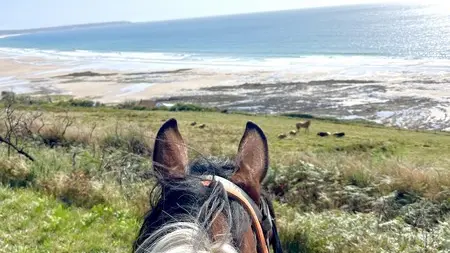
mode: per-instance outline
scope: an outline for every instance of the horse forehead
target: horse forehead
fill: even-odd
[[[204,174],[221,176],[227,178],[231,177],[231,175],[235,172],[236,168],[236,164],[232,160],[225,158],[210,157],[206,158],[202,158],[198,159],[191,163],[188,169],[188,173],[194,175],[206,175]]]

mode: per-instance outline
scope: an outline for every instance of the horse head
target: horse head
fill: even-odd
[[[212,252],[229,253],[233,252],[250,253],[256,252],[263,253],[269,253],[269,246],[273,247],[275,253],[281,253],[281,246],[278,235],[274,213],[271,203],[262,191],[262,182],[266,175],[269,161],[267,140],[262,130],[254,123],[248,122],[238,148],[237,156],[234,160],[209,157],[202,157],[192,162],[188,161],[188,150],[180,133],[175,119],[170,119],[162,125],[158,132],[154,146],[153,161],[153,167],[158,182],[156,190],[152,191],[154,196],[151,209],[145,217],[138,236],[133,246],[133,252],[183,253],[198,252]]]

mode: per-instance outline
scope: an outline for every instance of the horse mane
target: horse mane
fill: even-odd
[[[216,183],[209,187],[202,186],[200,175],[215,175],[229,179],[238,166],[231,160],[211,157],[207,158],[202,157],[191,163],[187,169],[187,177],[180,179],[166,179],[156,176],[157,184],[151,194],[151,209],[145,216],[143,225],[133,246],[133,251],[138,253],[142,252],[161,253],[188,253],[192,252],[208,253],[212,252],[221,253],[237,253],[237,249],[242,244],[241,238],[247,227],[251,224],[251,220],[244,208],[236,201],[229,199],[227,193],[221,184]],[[221,239],[214,242],[207,232],[211,229],[212,222],[217,218],[219,214],[223,214],[228,225],[224,233],[218,237]]]

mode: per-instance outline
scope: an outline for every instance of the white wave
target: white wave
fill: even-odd
[[[90,69],[106,69],[126,71],[155,70],[166,70],[180,68],[204,69],[217,72],[248,72],[244,75],[249,78],[248,71],[266,71],[274,73],[267,81],[281,80],[286,81],[330,78],[341,79],[373,79],[384,81],[412,80],[422,78],[428,78],[437,81],[450,79],[450,59],[415,59],[369,56],[313,56],[291,57],[242,57],[218,56],[203,54],[152,52],[96,52],[84,50],[61,51],[55,50],[43,50],[28,48],[0,48],[0,58],[9,57],[17,60],[23,57],[37,57],[43,59],[42,61],[34,61],[33,64],[53,64],[69,66],[77,70]]]
[[[5,35],[0,35],[0,39],[2,39],[10,37],[14,37],[24,35],[26,34],[7,34]]]

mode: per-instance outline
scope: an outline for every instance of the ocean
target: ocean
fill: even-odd
[[[371,61],[378,66],[386,63],[408,65],[401,60],[436,60],[435,65],[450,59],[450,11],[443,11],[434,6],[380,5],[362,5],[358,6],[333,7],[227,16],[146,23],[134,23],[96,28],[74,29],[60,31],[35,33],[1,38],[0,43],[1,52],[34,54],[62,59],[79,59],[116,63],[126,61],[162,66],[169,65],[231,67],[269,67],[287,68],[308,63],[312,66],[319,64],[367,64]]]
[[[144,23],[127,23],[91,28],[82,28],[19,34],[0,35],[0,59],[13,59],[20,62],[30,58],[34,65],[57,64],[65,71],[98,70],[145,73],[131,81],[125,76],[101,82],[118,82],[121,86],[115,90],[109,86],[103,87],[97,82],[97,90],[102,88],[101,101],[114,102],[125,99],[140,99],[168,94],[160,92],[171,91],[172,101],[199,102],[208,105],[234,109],[272,113],[291,111],[344,118],[362,118],[404,127],[450,130],[450,10],[437,5],[361,5],[307,9]],[[33,76],[24,81],[22,77],[7,75],[0,82],[0,86],[16,91],[19,83],[26,89],[29,83],[49,86],[71,94],[98,97],[92,88],[80,88],[83,84],[70,81],[63,85],[51,78],[36,80]],[[191,71],[171,72],[178,69],[192,69]],[[97,80],[86,79],[89,84]]]

